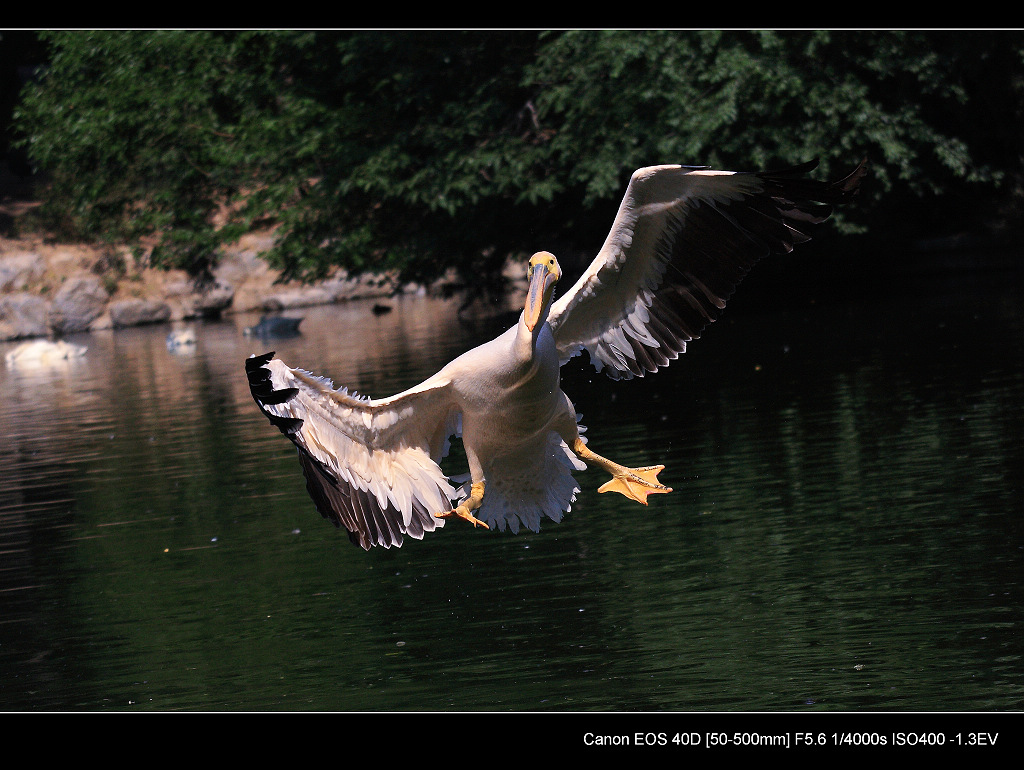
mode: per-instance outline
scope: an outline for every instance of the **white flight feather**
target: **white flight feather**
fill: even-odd
[[[346,483],[371,495],[382,509],[390,504],[401,512],[406,526],[411,523],[414,500],[431,513],[447,511],[458,494],[438,465],[442,455],[431,457],[431,444],[447,449],[447,434],[441,441],[439,435],[449,429],[442,423],[450,422],[443,381],[436,378],[401,394],[380,401],[352,395],[344,387],[334,390],[331,380],[288,367],[277,358],[267,363],[275,389],[297,388],[298,392],[293,399],[265,407],[278,416],[302,419],[304,423],[294,435],[300,446]],[[438,519],[437,526],[443,526],[444,520]]]
[[[657,245],[664,239],[673,237],[680,231],[686,208],[736,200],[757,189],[757,177],[723,171],[695,170],[676,165],[645,167],[634,172],[611,229],[599,253],[573,287],[552,304],[548,319],[553,331],[561,360],[565,361],[584,347],[588,349],[596,367],[600,370],[599,349],[612,354],[617,364],[623,367],[626,356],[632,358],[631,346],[625,341],[620,323],[624,324],[626,332],[648,344],[655,345],[647,330],[649,308],[666,268],[666,261],[658,252]],[[701,286],[702,291],[712,297],[706,287]]]

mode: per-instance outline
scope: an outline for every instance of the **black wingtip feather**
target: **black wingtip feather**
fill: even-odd
[[[245,366],[247,372],[251,372],[259,369],[271,360],[277,354],[273,351],[260,355],[261,356],[252,355],[246,359]]]
[[[337,527],[345,529],[351,542],[367,551],[374,546],[399,547],[403,544],[403,514],[389,502],[382,510],[367,492],[343,482],[333,474],[329,468],[303,448],[296,435],[304,423],[303,419],[278,416],[265,407],[286,402],[298,395],[298,388],[274,389],[268,364],[274,358],[275,352],[246,358],[245,367],[251,393],[257,405],[270,422],[291,439],[297,448],[308,492],[318,512]],[[416,531],[423,532],[422,524],[418,522]]]
[[[274,390],[269,369],[265,365],[275,356],[274,351],[260,356],[252,356],[246,359],[245,366],[251,394],[263,414],[286,435],[290,435],[301,428],[303,420],[296,418],[284,417],[273,414],[264,407],[268,405],[274,405],[286,402],[295,396],[298,391],[294,388]]]
[[[666,355],[660,356],[648,349],[647,343],[626,333],[631,350],[621,350],[612,342],[605,343],[612,351],[597,349],[597,355],[606,365],[604,370],[611,379],[629,379],[664,366],[686,348],[686,342],[699,337],[704,327],[718,319],[737,285],[757,262],[772,253],[785,253],[811,239],[811,228],[829,218],[835,206],[852,201],[869,169],[866,157],[852,172],[835,181],[820,181],[805,176],[819,165],[817,158],[788,168],[751,174],[762,181],[763,189],[740,200],[692,206],[668,233],[658,249],[667,268],[663,281],[650,300],[647,328],[659,345],[654,350]]]

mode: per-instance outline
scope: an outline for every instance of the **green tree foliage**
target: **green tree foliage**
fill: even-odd
[[[476,280],[497,276],[507,254],[570,244],[592,252],[604,235],[630,171],[645,164],[672,162],[740,168],[772,167],[820,157],[822,175],[840,175],[865,156],[873,160],[873,178],[854,214],[837,218],[846,231],[902,223],[907,236],[950,225],[950,212],[973,224],[998,214],[1004,221],[1018,216],[1021,176],[1022,37],[1013,33],[572,31],[568,32],[146,32],[51,32],[48,73],[26,95],[16,116],[32,160],[49,174],[48,211],[71,234],[154,242],[153,262],[205,274],[215,262],[221,243],[258,224],[278,226],[278,246],[267,257],[291,277],[317,278],[333,269],[400,269],[405,279],[431,279],[451,268]],[[917,222],[920,232],[906,230],[908,217]]]

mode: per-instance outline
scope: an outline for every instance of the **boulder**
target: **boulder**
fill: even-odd
[[[176,309],[171,312],[176,321],[188,318],[216,318],[232,307],[235,295],[234,287],[224,280],[218,279],[201,288],[197,289],[193,281],[187,280],[172,281],[166,284],[165,293]]]
[[[46,265],[45,261],[40,255],[30,252],[23,252],[0,256],[0,293],[23,290],[32,282],[41,278],[45,271]]]
[[[109,313],[113,328],[136,326],[144,324],[159,323],[170,320],[171,314],[171,308],[166,302],[144,299],[133,298],[110,302]]]
[[[60,335],[87,330],[90,325],[103,311],[109,296],[99,279],[90,275],[72,277],[66,280],[54,297],[49,312],[49,325],[56,334]]]
[[[48,323],[49,303],[41,297],[27,293],[14,293],[0,296],[0,340],[11,340],[23,338],[45,336],[48,331]]]
[[[231,307],[234,297],[234,289],[228,282],[218,279],[208,286],[204,287],[201,291],[191,296],[191,311],[193,316],[210,317],[218,317],[226,310]]]

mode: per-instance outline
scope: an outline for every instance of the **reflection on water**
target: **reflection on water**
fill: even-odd
[[[563,523],[516,536],[451,525],[401,549],[364,552],[319,518],[308,499],[294,451],[253,405],[241,366],[246,356],[274,348],[283,359],[377,397],[411,386],[496,330],[459,325],[453,303],[405,297],[386,315],[361,302],[306,310],[299,335],[269,342],[242,334],[258,317],[197,325],[195,345],[167,347],[167,326],[124,330],[75,337],[88,353],[54,367],[0,370],[0,707],[7,709],[174,710],[1003,710],[1024,708],[1022,463],[1024,299],[1013,280],[997,286],[919,289],[912,303],[899,296],[784,311],[743,310],[742,302],[665,374],[618,385],[593,376],[580,359],[567,366],[565,381],[597,450],[627,464],[666,463],[662,476],[676,491],[644,507],[596,493],[600,473],[581,473],[584,494]]]

